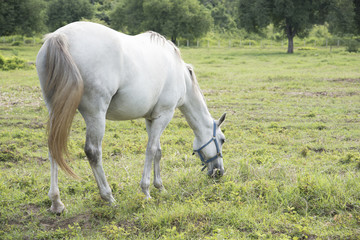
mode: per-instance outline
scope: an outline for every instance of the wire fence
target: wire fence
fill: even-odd
[[[287,48],[288,43],[287,39],[279,40],[272,40],[264,39],[260,40],[244,39],[237,39],[201,39],[197,40],[181,39],[177,40],[176,43],[178,47],[206,48]],[[349,41],[353,41],[351,39],[339,38],[327,38],[323,39],[319,38],[308,38],[304,39],[294,38],[294,48],[314,48],[323,47],[327,48],[340,47],[344,47],[348,45]],[[0,36],[0,43],[6,44],[10,44],[14,46],[24,45],[22,44],[31,45],[42,44],[43,42],[42,38],[38,37],[26,37],[19,35],[12,36]]]
[[[221,47],[234,48],[287,48],[288,44],[287,40],[268,40],[264,39],[262,40],[240,39],[218,40],[191,40],[181,39],[176,42],[177,46],[179,47],[212,48],[216,47],[221,48]],[[305,47],[309,48],[326,47],[343,47],[347,45],[348,39],[332,39],[294,39],[294,47]]]
[[[0,43],[6,44],[19,45],[26,44],[31,45],[42,44],[42,39],[39,37],[26,37],[19,35],[15,35],[13,36],[4,36],[0,37]]]

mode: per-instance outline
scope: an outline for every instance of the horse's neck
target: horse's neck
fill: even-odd
[[[213,126],[213,120],[209,112],[204,99],[198,87],[194,85],[190,84],[193,86],[188,87],[186,97],[184,104],[180,108],[181,112],[183,113],[189,125],[192,129],[196,137],[201,139],[204,137],[208,137],[209,133],[209,128],[211,130]]]

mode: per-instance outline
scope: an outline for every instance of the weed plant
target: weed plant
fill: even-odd
[[[49,213],[50,202],[47,196],[50,183],[50,165],[48,160],[45,131],[47,115],[35,69],[0,71],[0,233],[0,239],[356,239],[360,238],[360,188],[359,173],[360,165],[359,140],[360,88],[359,53],[348,53],[342,47],[331,50],[313,49],[309,51],[296,51],[293,55],[284,54],[282,49],[272,49],[186,48],[181,51],[185,61],[194,65],[198,79],[211,114],[217,118],[224,112],[228,113],[223,129],[227,138],[223,149],[225,174],[221,179],[212,179],[201,171],[200,160],[191,155],[193,134],[179,110],[161,137],[163,156],[161,163],[163,181],[167,191],[160,193],[152,186],[152,199],[146,201],[139,186],[144,160],[147,137],[144,120],[120,122],[108,121],[103,144],[103,164],[116,200],[116,206],[109,206],[100,199],[95,181],[83,150],[85,139],[85,124],[79,113],[75,118],[70,136],[71,166],[83,179],[78,182],[59,172],[60,195],[67,208],[66,212],[60,216]],[[21,58],[34,63],[39,46],[20,46],[0,51],[3,56],[12,57],[14,48]]]

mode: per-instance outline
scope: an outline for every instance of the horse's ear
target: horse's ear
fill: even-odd
[[[220,127],[223,123],[224,122],[226,117],[226,113],[224,113],[217,122],[217,126]]]

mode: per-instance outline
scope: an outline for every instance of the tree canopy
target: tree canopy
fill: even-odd
[[[293,40],[295,36],[304,37],[314,25],[326,23],[331,34],[342,35],[360,34],[360,0],[216,0],[0,0],[0,36],[16,34],[31,35],[52,31],[71,22],[85,19],[101,23],[129,34],[136,34],[149,30],[156,31],[166,36],[175,42],[178,37],[192,39],[201,37],[209,31],[233,34],[254,34],[266,34],[265,28],[271,24],[288,39],[288,52],[293,52]]]
[[[196,0],[126,0],[119,3],[111,16],[112,21],[111,26],[119,30],[127,31],[133,34],[148,30],[152,30],[163,34],[171,38],[171,40],[175,42],[178,37],[193,38],[199,37],[208,31],[211,26],[212,20],[210,11],[202,5]]]
[[[356,34],[360,33],[356,26],[356,18],[355,3],[357,3],[357,6],[360,7],[360,1],[346,0],[333,0],[333,4],[330,5],[329,12],[327,19],[329,23],[329,30],[333,33],[340,35],[352,33]],[[358,14],[357,18],[360,17]]]
[[[94,9],[92,4],[87,0],[75,0],[77,1],[69,0],[55,0],[49,2],[49,5],[47,13],[48,17],[47,24],[50,31],[56,30],[58,28],[72,22],[80,20],[83,18],[91,19],[94,14]]]
[[[293,38],[296,36],[305,36],[314,24],[324,23],[326,15],[328,11],[331,1],[319,0],[315,1],[309,0],[239,0],[239,18],[240,26],[250,31],[258,31],[271,23],[276,27],[284,32],[288,39],[288,53],[293,53]]]
[[[46,8],[45,2],[41,0],[29,0],[25,1],[21,0],[0,0],[0,35],[24,34],[29,36],[34,34],[45,30]]]

